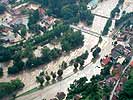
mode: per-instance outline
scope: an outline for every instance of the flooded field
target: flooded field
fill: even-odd
[[[43,70],[44,70],[48,72],[49,74],[52,71],[57,72],[57,71],[59,68],[59,66],[62,62],[63,61],[69,62],[71,59],[75,58],[80,55],[86,50],[90,51],[90,50],[93,46],[97,44],[98,40],[98,38],[85,33],[83,33],[84,37],[85,37],[84,41],[84,45],[83,47],[70,52],[70,54],[63,55],[63,56],[56,60],[51,62],[52,63],[46,64],[48,65],[43,65],[35,69],[33,69],[29,71],[24,71],[17,75],[13,76],[8,76],[7,73],[7,67],[4,67],[4,75],[0,80],[1,81],[8,81],[12,79],[18,78],[22,80],[25,84],[24,91],[31,88],[35,87],[37,85],[36,81],[36,77],[42,69]],[[40,51],[37,51],[35,49],[35,53],[34,51],[35,55],[41,56],[40,55]],[[41,47],[38,47],[39,50],[40,50]],[[56,46],[59,47],[59,45]],[[48,46],[50,46],[49,44]]]

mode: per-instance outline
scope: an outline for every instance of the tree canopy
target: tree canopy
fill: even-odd
[[[65,34],[61,42],[62,50],[66,51],[70,51],[70,50],[75,48],[76,47],[83,45],[84,42],[83,41],[84,37],[81,33],[80,31],[75,32],[71,31],[71,32]]]
[[[2,14],[6,11],[6,7],[2,4],[0,2],[0,14]]]
[[[23,82],[20,81],[22,80],[17,79],[16,80],[12,80],[9,82],[0,82],[0,99],[2,99],[2,98],[11,94],[14,92],[15,92],[23,88],[24,86]]]

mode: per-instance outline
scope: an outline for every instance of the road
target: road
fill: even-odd
[[[101,35],[99,33],[92,31],[88,29],[84,29],[82,26],[82,28],[77,26],[71,25],[69,26],[74,29],[79,30],[82,32],[89,34],[96,37],[99,37]]]
[[[102,68],[98,68],[96,67],[97,65],[100,66],[100,59],[99,59],[95,62],[97,63],[91,63],[87,60],[86,64],[90,63],[89,65],[87,65],[84,69],[77,72],[78,73],[73,74],[68,78],[66,78],[66,79],[56,83],[43,89],[31,94],[17,98],[16,100],[40,100],[44,98],[47,98],[45,99],[50,100],[50,98],[53,98],[56,94],[58,90],[59,92],[62,91],[66,93],[67,93],[67,89],[70,85],[75,79],[80,79],[78,78],[86,76],[89,80],[93,75],[99,74],[101,69]],[[111,48],[113,47],[112,44],[112,39],[108,38],[105,38],[103,44],[99,45],[103,48],[101,53],[100,56],[101,54],[100,58],[101,58],[110,53]],[[72,71],[71,66],[66,72],[68,73]],[[89,53],[89,57],[87,58],[90,59],[91,55],[91,53]],[[107,48],[109,49],[106,49]]]
[[[110,98],[109,100],[112,100],[114,93],[117,87],[118,86],[121,79],[121,77],[120,77],[118,81],[116,83],[111,93]],[[124,70],[122,72],[121,76],[123,75],[128,68],[130,63],[124,68]],[[131,62],[133,60],[133,56],[132,58]]]
[[[98,16],[104,18],[109,19],[111,18],[103,15],[102,15],[94,13],[92,13],[93,15]],[[112,18],[112,20],[117,20],[114,18]]]

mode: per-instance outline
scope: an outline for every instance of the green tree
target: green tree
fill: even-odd
[[[14,3],[18,0],[9,0],[10,5],[11,4],[16,4]]]
[[[0,82],[0,99],[2,99],[2,98],[10,95],[14,93],[15,92],[16,92],[24,87],[24,83],[20,80],[18,79],[14,79],[16,80],[13,80],[9,82]]]
[[[4,62],[10,60],[12,57],[13,51],[11,49],[0,46],[0,62]]]
[[[83,45],[84,41],[83,43],[84,36],[80,33],[82,32],[78,31],[76,32],[72,32],[65,34],[61,42],[62,49],[65,51],[68,51],[75,48],[80,46]]]
[[[101,48],[99,47],[97,47],[93,52],[93,56],[94,58],[98,57],[99,53],[101,52]]]
[[[27,29],[26,31],[26,26],[24,26],[21,28],[21,32],[20,32],[22,37],[24,37],[26,35]]]
[[[78,63],[76,62],[74,62],[74,67],[76,71],[78,67]]]
[[[49,82],[51,78],[49,75],[46,75],[45,77],[48,83],[49,83]]]
[[[120,92],[119,96],[119,100],[129,100],[133,99],[133,95],[132,97],[133,91],[133,86],[132,88],[133,83],[133,79],[128,80],[126,83],[125,83],[123,87],[123,91],[121,92]]]
[[[59,77],[62,77],[63,73],[63,70],[59,69],[57,73]]]
[[[110,76],[110,68],[112,67],[112,63],[111,63],[107,65],[102,69],[100,74],[104,77],[106,78],[106,77]]]
[[[42,87],[44,82],[44,78],[41,76],[37,76],[36,79],[37,82],[39,82],[41,87]]]
[[[37,10],[35,10],[29,17],[28,25],[30,29],[31,25],[32,25],[36,24],[40,19],[39,11]]]
[[[86,77],[83,77],[78,80],[75,80],[72,85],[71,83],[70,86],[68,89],[68,93],[66,99],[67,100],[72,100],[76,94],[81,94],[84,90],[85,92],[86,86],[86,82],[88,81]]]
[[[54,81],[56,77],[56,73],[51,73],[51,74]]]
[[[63,69],[66,69],[67,68],[67,64],[64,60],[61,65],[62,70]]]
[[[64,6],[61,10],[61,15],[63,16],[64,20],[67,20],[73,17],[74,17],[73,12],[73,11],[70,6],[71,5],[68,5]]]
[[[93,82],[89,83],[89,85],[84,93],[83,92],[84,97],[82,97],[86,99],[84,100],[101,100],[102,98],[102,91],[98,83],[94,83]]]
[[[6,10],[5,6],[2,4],[0,4],[0,14],[3,14]]]
[[[3,70],[0,66],[0,77],[4,76],[3,75]]]
[[[111,27],[112,23],[112,19],[108,19],[102,33],[102,37],[103,36],[107,35],[110,27]]]
[[[80,59],[79,62],[81,68],[82,68],[84,64],[84,60],[82,59]]]

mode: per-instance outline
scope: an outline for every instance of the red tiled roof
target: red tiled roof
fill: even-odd
[[[40,14],[44,14],[45,12],[46,11],[42,8],[39,8],[38,10]]]
[[[131,61],[130,66],[133,67],[133,61]]]
[[[119,73],[115,75],[114,77],[117,81],[120,77],[120,74]]]
[[[112,100],[118,100],[116,96],[114,94]]]
[[[124,76],[121,80],[122,83],[125,83],[127,80],[126,76],[125,78]]]
[[[116,92],[119,93],[122,89],[122,88],[119,84],[116,88]]]
[[[107,65],[110,61],[111,60],[110,57],[107,57],[102,59],[102,63],[103,65]]]

